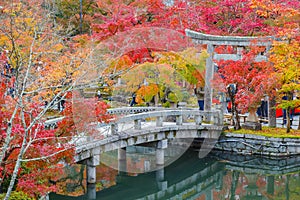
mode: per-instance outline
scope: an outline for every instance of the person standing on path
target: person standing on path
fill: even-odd
[[[197,98],[199,107],[199,110],[204,110],[204,88],[202,87],[197,87],[199,88],[195,88],[194,91],[195,94]]]

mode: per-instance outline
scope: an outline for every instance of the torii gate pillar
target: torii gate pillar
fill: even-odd
[[[204,111],[210,111],[211,109],[212,104],[213,92],[211,85],[211,80],[213,79],[214,71],[213,55],[214,51],[214,47],[212,44],[208,44],[207,47],[207,51],[210,56],[206,59],[206,69],[205,80],[204,97]]]

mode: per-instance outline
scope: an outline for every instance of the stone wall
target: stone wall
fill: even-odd
[[[215,151],[210,154],[218,160],[227,161],[222,163],[225,163],[225,168],[229,170],[242,171],[246,173],[254,174],[280,175],[292,173],[298,173],[300,170],[300,156],[298,155],[293,156],[277,157],[270,157],[258,155],[243,155],[229,152],[219,151]]]
[[[224,135],[220,136],[218,143],[215,146],[215,150],[234,152],[240,154],[248,155],[255,154],[253,155],[275,156],[281,156],[300,155],[300,139],[296,138],[282,138],[268,137],[256,135],[248,134],[239,134],[227,133]]]

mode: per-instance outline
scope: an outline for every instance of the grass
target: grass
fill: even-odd
[[[223,132],[226,133],[224,134],[231,132],[229,133],[246,134],[251,134],[264,136],[269,137],[286,138],[300,138],[300,130],[297,130],[291,129],[290,133],[286,133],[286,128],[278,128],[262,127],[262,130],[258,131],[249,130],[243,129],[237,130],[231,129]]]

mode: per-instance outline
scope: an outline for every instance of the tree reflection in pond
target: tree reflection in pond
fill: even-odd
[[[252,199],[250,200],[265,199],[281,200],[285,199],[294,200],[300,199],[300,157],[281,158],[277,160],[259,157],[243,156],[221,153],[213,153],[202,159],[198,159],[198,152],[189,150],[175,162],[159,171],[140,174],[117,173],[118,171],[107,167],[103,165],[97,166],[97,183],[93,187],[89,187],[89,191],[95,188],[95,193],[89,193],[86,186],[85,179],[84,167],[79,165],[75,166],[76,170],[66,170],[69,174],[64,183],[59,183],[62,189],[57,192],[59,194],[50,194],[50,200],[69,199],[137,199],[142,198],[149,199],[172,199],[176,197],[178,199],[196,199],[200,200],[204,199],[223,200]],[[137,164],[140,166],[145,166],[142,158]],[[92,195],[84,194],[87,192]],[[72,198],[69,196],[77,196]]]

